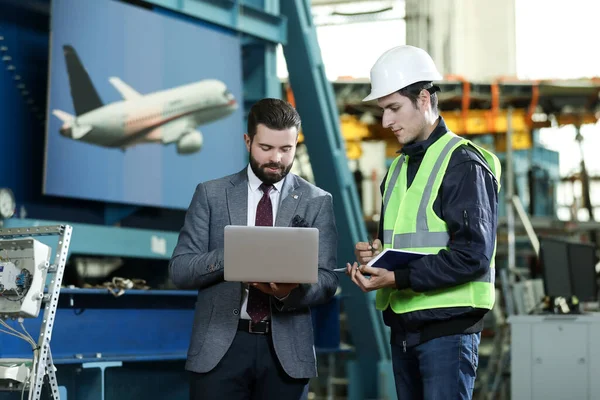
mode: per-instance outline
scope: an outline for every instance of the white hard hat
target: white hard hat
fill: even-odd
[[[424,81],[437,81],[443,79],[430,55],[425,51],[416,47],[407,45],[403,45],[392,48],[381,55],[372,68],[370,72],[371,84],[371,93],[362,101],[368,101],[380,98],[395,92],[414,83]]]

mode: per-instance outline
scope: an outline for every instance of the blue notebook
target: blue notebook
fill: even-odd
[[[404,268],[409,262],[416,260],[428,254],[424,253],[393,249],[386,249],[379,254],[366,265],[375,267],[382,268],[392,271],[398,269]]]

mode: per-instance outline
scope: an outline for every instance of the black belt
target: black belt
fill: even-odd
[[[270,321],[263,321],[255,323],[250,320],[240,319],[238,325],[238,330],[239,330],[251,333],[260,334],[267,334],[271,332],[271,325]]]

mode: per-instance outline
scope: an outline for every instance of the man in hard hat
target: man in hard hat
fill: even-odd
[[[375,100],[383,112],[383,126],[391,130],[402,147],[382,183],[383,206],[378,239],[371,244],[361,241],[354,246],[358,263],[347,264],[347,273],[364,292],[376,290],[376,307],[383,312],[384,321],[391,329],[391,351],[398,399],[471,399],[478,365],[478,352],[484,316],[492,309],[495,299],[494,283],[498,193],[501,169],[498,158],[490,152],[450,132],[439,114],[437,92],[441,89],[433,83],[442,79],[431,57],[424,50],[411,46],[399,46],[386,51],[371,68],[371,92],[363,101]],[[425,253],[423,257],[397,266],[391,271],[366,265],[378,252],[389,248]]]

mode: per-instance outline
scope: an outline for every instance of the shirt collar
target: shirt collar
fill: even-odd
[[[438,119],[438,123],[430,135],[428,139],[418,142],[413,142],[406,145],[400,150],[396,153],[403,153],[409,156],[414,156],[425,153],[430,146],[438,140],[441,136],[445,134],[448,130],[443,117],[439,116]]]
[[[256,176],[249,163],[247,169],[248,181],[249,185],[252,191],[258,191],[260,186],[263,182]],[[273,185],[275,189],[280,193],[284,182],[285,177]]]

